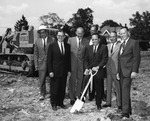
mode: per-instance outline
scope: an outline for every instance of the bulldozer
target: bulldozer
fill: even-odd
[[[34,51],[34,46],[35,42],[38,37],[38,34],[36,29],[35,31],[33,26],[31,29],[27,30],[22,30],[18,32],[11,34],[11,32],[6,32],[6,34],[5,34],[0,42],[0,71],[7,72],[21,72],[29,76],[34,76],[35,72],[34,61],[33,55]],[[51,36],[55,39],[56,34],[58,30],[53,28],[49,28],[49,36]]]

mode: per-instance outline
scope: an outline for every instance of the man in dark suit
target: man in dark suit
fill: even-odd
[[[40,92],[40,96],[39,100],[41,100],[45,99],[46,93],[46,81],[47,65],[47,51],[49,44],[53,43],[54,41],[55,40],[50,37],[48,37],[48,28],[45,26],[41,25],[38,30],[39,36],[39,38],[35,41],[34,52],[34,58],[35,70],[38,70],[39,74],[39,78]]]
[[[95,32],[92,36],[93,45],[87,46],[86,48],[86,52],[84,64],[85,70],[84,75],[87,75],[84,78],[84,84],[85,82],[84,86],[84,88],[89,78],[89,69],[92,69],[94,71],[98,71],[96,75],[95,75],[93,79],[96,93],[96,101],[97,109],[100,110],[101,108],[101,104],[103,96],[103,85],[104,87],[102,80],[103,82],[103,66],[106,65],[108,58],[108,53],[107,46],[102,44],[100,44],[100,36],[96,33]]]
[[[71,77],[69,81],[69,93],[70,101],[71,105],[73,105],[76,99],[77,98],[79,97],[81,92],[81,88],[83,77],[83,64],[85,53],[85,46],[89,45],[88,44],[88,40],[85,38],[83,38],[84,33],[84,29],[82,27],[78,27],[76,30],[76,34],[77,36],[69,38],[68,41],[69,45],[70,43],[71,51]]]
[[[93,45],[92,36],[94,33],[98,33],[98,25],[92,25],[90,29],[90,34],[92,34],[88,37],[87,38],[89,41],[89,45]],[[92,101],[94,99],[95,95],[95,88],[93,83],[93,88],[91,91],[89,87],[89,101]],[[107,42],[105,37],[101,35],[100,36],[100,44],[108,45],[107,44]],[[104,66],[103,72],[104,70],[104,74],[105,76],[103,77],[106,78],[106,69]],[[106,96],[107,95],[103,94],[103,100],[106,100]],[[102,84],[103,83],[104,86],[104,78]]]
[[[127,29],[128,28],[122,28],[121,30],[120,28],[120,33],[122,41],[122,46],[121,44],[119,55],[119,63],[118,61],[119,65],[118,70],[119,74],[117,74],[117,78],[120,79],[121,90],[122,98],[122,117],[125,118],[129,118],[130,114],[132,114],[131,111],[131,105],[130,92],[132,79],[135,78],[138,72],[139,67],[140,63],[140,53],[139,42],[130,38],[130,34]]]
[[[62,108],[66,108],[66,107],[63,102],[65,97],[65,93],[66,85],[67,75],[70,76],[71,74],[71,68],[70,45],[64,42],[63,43],[65,35],[63,31],[61,29],[57,34],[57,41],[50,45],[48,49],[47,59],[48,67],[48,71],[50,78],[50,86],[51,102],[52,108],[53,110],[57,110],[57,106],[60,106]]]

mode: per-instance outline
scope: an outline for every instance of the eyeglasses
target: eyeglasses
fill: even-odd
[[[57,37],[62,38],[65,36],[63,35],[57,35]]]

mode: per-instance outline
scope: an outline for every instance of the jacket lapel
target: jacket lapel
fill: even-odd
[[[131,41],[130,37],[126,44],[124,50],[122,54],[126,52],[127,51],[129,46],[131,42]]]
[[[118,50],[120,46],[120,42],[116,42],[116,44],[113,50],[112,55]]]
[[[108,49],[108,54],[110,58],[111,55],[111,44],[109,44],[107,45]]]
[[[60,51],[59,52],[59,54],[61,54],[62,56],[62,54],[57,41],[56,42],[56,50]]]

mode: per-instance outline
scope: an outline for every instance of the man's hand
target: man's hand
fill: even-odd
[[[38,71],[38,67],[36,65],[35,70],[36,71]]]
[[[71,75],[71,72],[68,72],[68,76],[70,79]]]
[[[120,77],[118,72],[116,75],[116,79],[119,80],[120,80]]]
[[[54,77],[54,73],[52,72],[50,72],[49,75],[50,77]]]
[[[90,70],[86,69],[85,68],[84,75],[89,75],[89,71]]]
[[[95,67],[94,68],[93,66],[92,71],[98,71],[99,70],[99,66]]]
[[[131,75],[131,79],[134,79],[137,75],[137,73],[136,72],[132,72]]]

